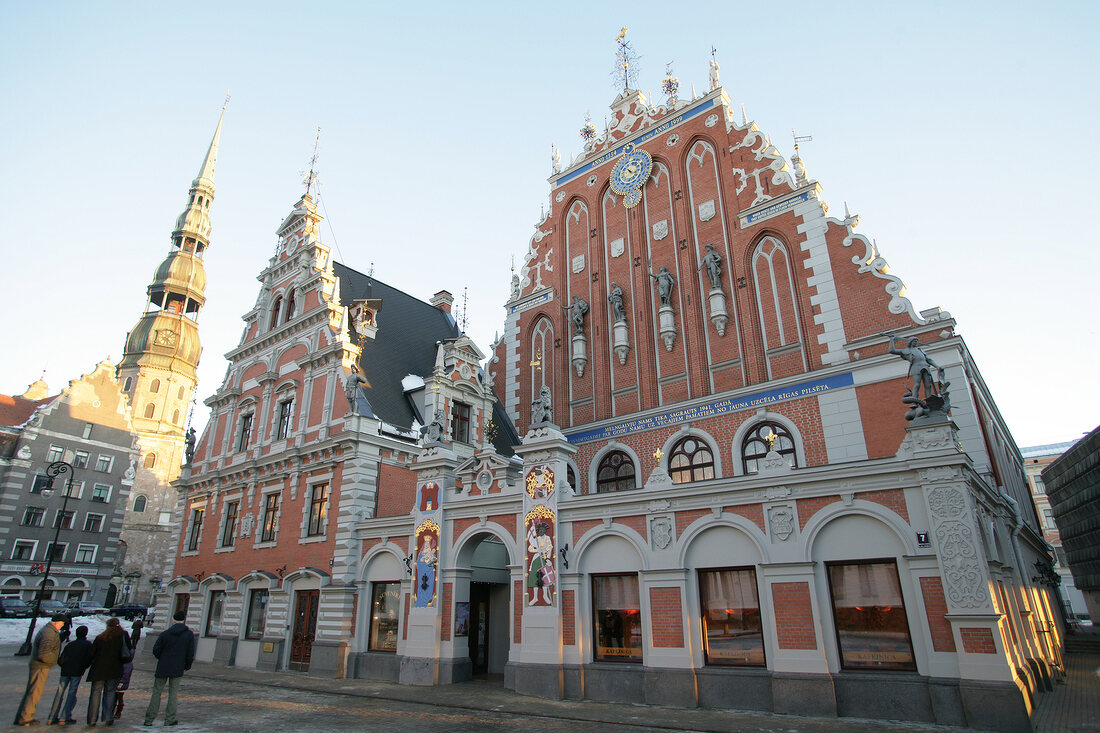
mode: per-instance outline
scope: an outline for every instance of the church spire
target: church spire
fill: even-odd
[[[224,114],[230,98],[231,97],[227,94],[214,134],[201,168],[198,175],[194,181],[193,186],[198,184],[204,179],[208,180],[210,188],[213,189],[214,183],[214,177],[221,131]]]

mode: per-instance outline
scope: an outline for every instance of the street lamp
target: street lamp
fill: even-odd
[[[73,469],[72,465],[64,461],[55,461],[48,466],[46,470],[48,481],[41,493],[48,498],[53,492],[54,479],[59,475],[67,473],[68,477],[61,512],[55,521],[56,525],[55,533],[53,542],[49,549],[44,575],[38,589],[37,600],[25,641],[16,652],[14,656],[28,656],[30,652],[38,614],[46,589],[60,532],[71,492]]]

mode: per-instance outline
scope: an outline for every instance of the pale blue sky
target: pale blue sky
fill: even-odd
[[[30,3],[0,0],[0,274],[0,335],[7,346],[0,364],[0,392],[19,393],[43,370],[55,390],[108,355],[118,362],[125,334],[144,310],[146,284],[169,249],[169,236],[210,138],[226,89],[232,93],[219,156],[206,306],[199,321],[204,344],[198,420],[206,419],[201,401],[217,388],[258,288],[255,277],[273,252],[276,227],[300,195],[317,125],[322,127],[318,167],[328,224],[321,231],[343,262],[424,299],[444,287],[459,296],[469,286],[469,332],[485,351],[502,324],[512,255],[520,263],[547,195],[552,140],[568,160],[587,110],[599,127],[613,95],[614,38],[623,24],[640,59],[639,88],[658,94],[666,63],[672,61],[684,95],[706,89],[709,48],[715,45],[725,89],[789,157],[792,127],[815,138],[800,150],[836,216],[848,201],[920,310],[938,305],[953,314],[1020,446],[1074,439],[1100,422],[1094,368],[1099,355],[1092,276],[1099,270],[1091,183],[1097,169],[1096,3],[946,2],[903,4],[877,2],[693,3],[422,3],[413,5],[322,2]]]

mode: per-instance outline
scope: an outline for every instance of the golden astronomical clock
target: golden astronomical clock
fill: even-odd
[[[635,148],[633,144],[628,144],[624,149],[623,154],[616,163],[610,175],[610,187],[614,193],[624,196],[624,205],[629,209],[641,202],[641,189],[648,179],[652,170],[652,158],[647,152]]]

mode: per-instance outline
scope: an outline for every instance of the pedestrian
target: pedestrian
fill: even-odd
[[[35,710],[43,692],[51,669],[57,662],[61,644],[58,632],[63,627],[65,620],[64,615],[55,615],[36,635],[31,646],[27,687],[13,724],[23,726],[36,725],[40,722],[34,718]]]
[[[123,674],[118,683],[116,691],[115,706],[113,718],[117,719],[121,717],[124,706],[124,692],[128,689],[133,669],[133,660],[136,655],[138,641],[141,639],[143,625],[142,620],[138,619],[133,622],[129,638],[130,660],[123,663]]]
[[[143,726],[151,726],[159,712],[162,689],[168,684],[168,698],[165,714],[165,725],[172,726],[177,725],[177,697],[179,682],[185,671],[191,668],[196,652],[196,640],[194,634],[183,622],[186,617],[186,611],[177,611],[172,618],[177,622],[161,633],[153,647],[153,655],[158,660],[149,704],[145,714]]]
[[[123,665],[130,655],[125,636],[118,618],[112,617],[107,622],[105,630],[97,636],[92,645],[92,658],[87,680],[92,683],[87,713],[87,725],[94,726],[101,719],[108,725],[113,725],[113,717],[116,689],[123,672]]]
[[[57,662],[61,666],[59,685],[50,710],[48,721],[51,725],[59,723],[72,724],[77,722],[73,717],[80,682],[91,661],[92,643],[87,640],[88,627],[83,625],[76,628],[74,640],[65,645]]]

